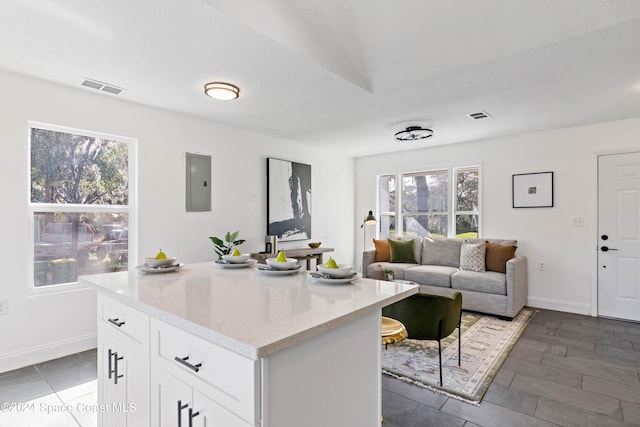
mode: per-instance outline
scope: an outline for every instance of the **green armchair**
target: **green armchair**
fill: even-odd
[[[460,329],[462,305],[462,294],[456,291],[451,297],[437,295],[417,294],[383,308],[382,312],[383,316],[389,317],[397,320],[404,324],[408,333],[408,338],[419,340],[437,340],[439,353],[440,385],[442,385],[441,339],[449,336],[458,327],[458,364],[460,365],[461,350]]]

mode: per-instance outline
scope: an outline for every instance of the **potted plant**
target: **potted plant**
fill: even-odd
[[[243,239],[238,239],[239,231],[232,232],[234,233],[228,232],[225,235],[224,240],[217,237],[209,237],[215,247],[215,251],[218,256],[218,260],[222,260],[222,256],[231,254],[234,248],[240,245],[246,241]]]

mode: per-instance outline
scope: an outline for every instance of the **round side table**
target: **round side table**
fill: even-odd
[[[381,344],[385,346],[385,350],[389,344],[394,344],[406,339],[408,335],[405,326],[400,322],[394,319],[382,316],[381,321]]]

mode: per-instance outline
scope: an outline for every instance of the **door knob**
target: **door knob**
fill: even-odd
[[[601,251],[605,252],[612,251],[616,251],[619,249],[611,248],[610,248],[606,246],[603,246],[599,249],[601,249]]]

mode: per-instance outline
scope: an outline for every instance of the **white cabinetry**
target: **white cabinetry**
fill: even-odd
[[[98,400],[101,410],[99,414],[99,425],[104,427],[119,426],[149,426],[149,341],[148,336],[149,320],[148,316],[133,309],[103,296],[99,294],[98,301]]]
[[[324,427],[335,425],[354,427],[379,426],[381,413],[380,332],[381,308],[417,292],[416,285],[360,279],[351,285],[339,287],[317,283],[304,274],[268,277],[254,269],[232,271],[215,268],[215,263],[194,263],[175,273],[145,275],[127,272],[82,276],[79,281],[98,290],[99,316],[99,402],[105,408],[99,419],[101,427],[194,427]]]
[[[254,361],[160,321],[152,319],[151,324],[152,399],[151,404],[152,425],[167,427],[212,425],[245,427],[259,425],[260,411],[260,370],[258,361]]]
[[[152,364],[151,381],[152,392],[151,411],[151,419],[152,425],[162,427],[196,427],[213,426],[236,427],[251,427],[248,423],[210,399],[193,387],[156,366]]]

